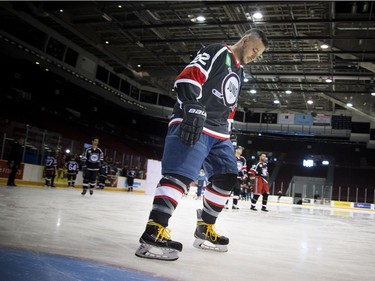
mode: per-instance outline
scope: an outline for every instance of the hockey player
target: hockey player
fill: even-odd
[[[129,191],[133,191],[134,179],[136,176],[136,171],[132,168],[130,168],[127,172],[127,176],[126,183],[128,193]]]
[[[105,185],[105,182],[107,178],[107,176],[109,172],[109,166],[106,161],[104,161],[100,168],[99,173],[98,185],[99,189],[104,189]]]
[[[232,209],[239,209],[238,205],[238,201],[241,189],[241,187],[246,179],[247,175],[247,168],[246,159],[242,155],[244,148],[241,146],[237,146],[235,152],[236,159],[238,172],[236,185],[233,191],[233,202]],[[226,208],[228,208],[227,205]]]
[[[267,164],[267,157],[265,153],[259,153],[259,162],[255,165],[253,165],[249,172],[251,174],[250,178],[253,179],[255,176],[255,181],[253,193],[253,196],[251,200],[251,210],[257,211],[256,206],[257,201],[261,194],[262,196],[262,206],[261,211],[268,212],[267,208],[267,204],[269,193],[269,189],[268,180],[269,176]]]
[[[70,160],[65,163],[65,168],[67,169],[67,173],[68,187],[73,187],[74,189],[76,179],[79,169],[79,165],[76,161],[76,156],[74,155],[72,155],[70,159]]]
[[[46,187],[54,187],[52,184],[52,179],[55,177],[57,168],[57,160],[53,155],[55,154],[52,152],[50,152],[45,161],[45,166],[44,170],[45,182]]]
[[[103,161],[103,154],[102,150],[98,147],[99,141],[99,137],[92,137],[92,146],[88,147],[85,151],[82,157],[83,184],[83,190],[81,194],[84,195],[87,193],[87,189],[90,189],[90,195],[93,195],[93,190],[95,186],[98,173],[101,165]]]
[[[208,180],[205,174],[204,169],[201,169],[198,178],[195,180],[195,184],[197,188],[196,197],[196,199],[201,199],[202,191],[204,190],[208,183]]]
[[[174,85],[177,96],[177,100],[171,118],[165,142],[162,164],[162,177],[156,189],[152,209],[144,232],[140,238],[140,246],[135,254],[139,257],[166,260],[178,260],[178,252],[182,251],[183,245],[179,242],[171,240],[168,222],[189,184],[194,181],[202,166],[210,182],[206,189],[203,201],[203,209],[197,210],[197,225],[194,235],[196,239],[193,246],[199,248],[225,252],[230,239],[215,232],[214,225],[236,183],[238,171],[232,143],[230,139],[230,121],[234,116],[242,82],[244,77],[242,64],[246,64],[254,60],[264,52],[268,44],[267,40],[263,32],[257,29],[253,29],[246,32],[238,42],[231,46],[220,44],[209,45],[198,52],[197,56],[185,68],[177,77]]]

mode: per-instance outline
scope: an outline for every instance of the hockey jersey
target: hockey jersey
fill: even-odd
[[[183,117],[182,105],[184,101],[191,100],[198,101],[205,106],[207,114],[207,118],[204,124],[203,133],[204,133],[219,139],[229,139],[230,135],[231,124],[236,108],[241,86],[244,76],[242,67],[228,46],[221,44],[212,44],[200,50],[195,58],[177,77],[174,85],[177,95],[177,101],[174,108],[169,125],[177,124],[181,122]]]
[[[245,157],[241,156],[237,157],[236,156],[237,164],[238,174],[238,178],[243,179],[246,175],[247,177],[247,166]]]
[[[45,170],[56,170],[57,165],[57,161],[55,157],[51,156],[47,156],[45,162]]]
[[[85,150],[85,151],[82,157],[82,165],[87,167],[87,170],[97,171],[99,170],[104,158],[103,153],[101,149],[97,147],[95,148],[91,146]]]
[[[269,176],[267,163],[259,162],[255,165],[254,164],[250,170],[250,173],[254,175],[262,177],[264,180],[268,181]]]
[[[79,167],[78,163],[74,160],[69,160],[69,161],[65,163],[65,166],[68,172],[68,174],[73,175],[77,174],[78,172]]]

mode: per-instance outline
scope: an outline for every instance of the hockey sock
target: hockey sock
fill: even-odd
[[[216,175],[210,178],[210,184],[206,188],[203,203],[202,218],[205,223],[210,224],[214,224],[218,216],[224,207],[236,182],[236,174],[219,174],[221,175]]]
[[[257,201],[260,196],[259,194],[254,194],[252,199],[251,200],[251,206],[254,207],[256,206]]]
[[[268,202],[268,198],[269,194],[268,193],[264,193],[263,195],[262,193],[262,198],[263,196],[262,201],[262,207],[265,208],[266,208],[267,202]]]
[[[152,209],[150,213],[149,219],[160,224],[165,227],[168,226],[168,222],[183,195],[187,190],[187,186],[192,180],[182,176],[178,175],[165,175],[160,181],[156,189]]]

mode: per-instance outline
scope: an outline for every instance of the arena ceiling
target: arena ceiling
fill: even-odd
[[[275,2],[229,1],[73,1],[42,1],[40,2],[3,2],[0,6],[0,15],[4,24],[9,25],[17,33],[17,29],[24,27],[19,22],[31,20],[37,21],[72,41],[83,49],[111,66],[116,73],[125,75],[143,85],[147,85],[165,94],[173,96],[172,88],[175,77],[194,56],[200,48],[208,44],[220,42],[230,44],[235,43],[245,31],[251,28],[261,28],[267,35],[270,42],[269,50],[258,60],[244,67],[248,82],[244,83],[239,103],[240,110],[247,111],[258,109],[269,111],[275,110],[283,112],[332,112],[339,108],[345,108],[375,120],[375,90],[375,1],[313,1],[299,2],[279,1]],[[30,31],[29,38],[37,40],[38,36]],[[257,12],[261,12],[263,17],[258,19],[253,16]],[[206,20],[201,22],[197,20],[197,16],[204,16]]]

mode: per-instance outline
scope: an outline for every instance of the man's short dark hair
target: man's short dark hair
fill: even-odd
[[[254,28],[245,32],[244,36],[248,36],[255,33],[261,40],[263,44],[264,45],[266,50],[267,50],[269,43],[267,38],[265,34],[262,30],[255,28]]]

